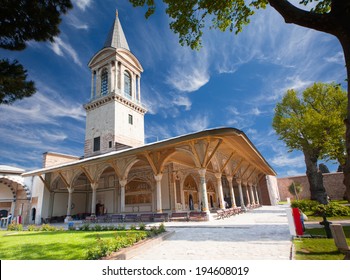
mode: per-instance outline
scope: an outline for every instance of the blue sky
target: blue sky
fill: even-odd
[[[168,25],[170,21],[163,11],[164,7],[159,5],[157,13],[147,20],[144,16],[145,8],[134,8],[127,0],[116,1],[73,0],[74,8],[64,17],[60,27],[61,33],[53,43],[29,42],[26,50],[18,52],[0,50],[2,57],[15,58],[26,67],[30,78],[35,81],[38,91],[33,97],[17,101],[12,106],[0,106],[0,164],[10,165],[30,170],[42,167],[42,153],[49,151],[82,156],[84,144],[85,122],[85,112],[82,105],[89,101],[91,74],[86,64],[94,54],[101,49],[115,17],[115,9],[119,10],[119,17],[131,51],[140,61],[144,69],[141,79],[142,101],[148,109],[145,119],[146,142],[152,142],[209,128],[229,126],[243,130],[280,177],[305,173],[304,155],[299,152],[289,153],[283,142],[279,140],[271,125],[276,103],[280,101],[287,89],[302,90],[314,82],[338,82],[346,88],[344,58],[340,45],[336,39],[330,35],[284,23],[282,17],[270,8],[258,12],[252,17],[251,22],[239,35],[213,30],[206,30],[203,40],[203,47],[199,52],[179,45],[177,36],[171,32]],[[338,165],[326,162],[331,171],[335,171]]]

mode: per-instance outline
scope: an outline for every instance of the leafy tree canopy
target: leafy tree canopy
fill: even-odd
[[[323,163],[322,163],[320,164],[319,165],[319,171],[320,169],[321,173],[325,174],[323,173],[330,173],[330,172],[327,166]]]
[[[281,102],[276,105],[275,114],[272,125],[276,132],[285,143],[290,150],[300,150],[312,154],[318,158],[332,159],[337,160],[341,163],[344,163],[345,157],[344,151],[345,147],[345,131],[344,120],[346,116],[347,94],[339,85],[333,84],[316,83],[308,88],[301,94],[293,90],[288,90]]]
[[[61,21],[60,15],[65,13],[72,8],[71,0],[38,0],[34,1],[24,0],[19,1],[7,0],[2,0],[0,7],[0,47],[11,50],[23,50],[26,46],[26,42],[30,40],[41,41],[54,41],[54,36],[58,35],[60,31],[58,27]]]
[[[172,31],[179,35],[179,40],[181,45],[186,44],[194,49],[198,49],[201,45],[201,38],[203,34],[203,30],[208,22],[210,28],[215,28],[224,31],[228,30],[232,32],[238,33],[242,30],[243,26],[248,24],[252,15],[259,9],[265,9],[268,4],[279,10],[281,9],[286,11],[295,7],[285,0],[252,0],[248,1],[238,0],[216,1],[208,0],[189,0],[185,1],[171,0],[162,0],[167,5],[166,12],[173,21],[169,24]],[[332,0],[300,0],[300,4],[304,5],[308,10],[315,14],[323,14],[328,13],[331,9]],[[135,6],[147,6],[146,18],[147,18],[155,12],[156,8],[156,4],[154,0],[128,0]]]
[[[27,72],[22,65],[17,62],[16,60],[12,63],[7,60],[0,60],[0,104],[12,104],[15,100],[20,99],[31,96],[36,90],[33,81],[26,81],[27,76]]]
[[[292,195],[297,196],[298,196],[298,194],[302,192],[303,188],[303,186],[298,182],[293,182],[289,185],[288,190]]]
[[[68,10],[72,8],[71,0],[20,0],[16,1],[10,0],[2,0],[0,6],[0,47],[4,49],[13,50],[22,50],[26,48],[26,42],[31,40],[40,41],[54,41],[54,37],[60,33],[59,26],[61,20],[61,14],[65,14]],[[33,81],[27,81],[27,72],[21,64],[16,60],[11,62],[7,59],[0,59],[0,104],[10,104],[19,99],[33,95],[36,91],[35,86]]]

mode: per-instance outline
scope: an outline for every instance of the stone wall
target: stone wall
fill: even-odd
[[[303,187],[303,191],[299,195],[299,199],[310,199],[310,189],[307,177],[306,175],[300,175],[302,176],[297,176],[281,178],[278,178],[278,183],[280,198],[282,201],[287,199],[287,197],[293,198],[293,195],[289,193],[288,188],[290,184],[294,181],[300,183]],[[332,199],[339,200],[344,198],[345,190],[345,186],[343,183],[343,172],[338,172],[336,173],[327,173],[323,174],[324,186],[328,195]]]

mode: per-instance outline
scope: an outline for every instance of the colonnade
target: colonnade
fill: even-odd
[[[235,208],[239,204],[243,211],[246,211],[249,207],[260,204],[260,202],[257,184],[253,184],[252,182],[244,181],[239,178],[233,178],[233,176],[226,176],[228,183],[229,193],[231,201],[231,206]],[[199,210],[209,213],[210,209],[208,200],[207,181],[206,176],[207,170],[204,168],[198,170],[199,178],[199,184],[198,188],[199,196]],[[155,183],[155,209],[157,213],[162,213],[162,183],[163,173],[158,174],[154,175]],[[220,208],[225,209],[225,204],[221,173],[215,173],[216,183],[216,192]],[[125,214],[125,202],[126,186],[128,182],[126,178],[119,179],[120,193],[120,212]],[[98,185],[97,181],[90,184],[91,188],[91,216],[96,216],[96,196]],[[68,196],[67,219],[68,221],[71,216],[72,195],[74,191],[74,187],[67,185]],[[236,199],[235,195],[234,180],[236,181],[239,195]],[[181,196],[181,202],[184,203],[184,192],[182,189]],[[176,192],[174,188],[174,200],[176,204]]]

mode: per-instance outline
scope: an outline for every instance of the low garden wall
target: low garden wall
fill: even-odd
[[[307,177],[306,175],[299,175],[301,176],[296,176],[281,178],[277,178],[279,191],[281,201],[287,200],[287,197],[293,198],[293,195],[288,191],[288,187],[292,184],[292,182],[301,184],[303,188],[302,192],[299,195],[299,199],[310,199],[310,189]],[[345,186],[343,183],[343,177],[344,177],[342,172],[338,172],[334,173],[323,173],[323,180],[326,191],[331,200],[340,200],[344,199],[345,191]]]

